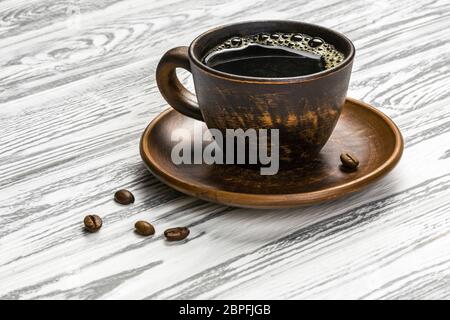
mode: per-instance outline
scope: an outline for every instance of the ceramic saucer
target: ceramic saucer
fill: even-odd
[[[171,149],[177,142],[171,141],[171,133],[178,128],[183,128],[192,133],[196,120],[186,117],[172,109],[165,110],[151,122],[143,133],[140,143],[141,156],[150,171],[161,181],[183,193],[206,200],[226,205],[253,208],[282,208],[300,206],[341,197],[360,190],[388,173],[400,160],[403,149],[403,140],[400,131],[390,118],[367,104],[348,97],[333,134],[317,158],[300,167],[292,169],[281,169],[276,175],[268,176],[260,175],[260,171],[233,165],[182,164],[176,166],[171,159]],[[360,165],[355,172],[345,172],[340,167],[340,153],[350,151],[360,159]]]

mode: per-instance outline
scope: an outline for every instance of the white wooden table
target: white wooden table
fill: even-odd
[[[0,299],[80,299],[267,298],[359,298],[450,298],[450,1],[343,1],[251,1],[147,0],[2,0],[0,7]],[[182,195],[159,182],[147,172],[139,156],[138,144],[141,132],[156,115],[167,107],[155,84],[155,68],[162,53],[175,46],[186,45],[199,33],[219,24],[254,19],[294,19],[320,24],[340,30],[354,41],[357,51],[349,95],[372,104],[393,118],[402,130],[405,140],[405,155],[394,171],[364,191],[350,197],[323,204],[291,210],[256,211],[225,207]],[[178,225],[191,227],[191,235],[188,243],[169,245],[160,236],[165,228]],[[98,214],[105,220],[102,230],[94,235],[83,232],[82,221],[85,214]],[[133,233],[134,222],[140,219],[152,221],[157,229],[156,237],[146,239]],[[120,206],[112,200],[114,191],[126,187],[136,195],[136,203],[131,206]]]

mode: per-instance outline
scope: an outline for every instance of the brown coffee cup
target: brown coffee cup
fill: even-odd
[[[256,21],[237,23],[219,27],[206,32],[196,38],[189,47],[179,47],[169,50],[161,59],[157,68],[156,78],[159,89],[163,96],[170,105],[182,114],[205,122],[208,128],[220,129],[223,133],[227,129],[279,129],[279,158],[281,162],[294,163],[318,154],[329,138],[337,122],[346,97],[355,50],[351,41],[342,34],[327,28],[302,22],[286,21]],[[257,34],[264,32],[301,33],[321,38],[344,54],[344,60],[335,67],[319,72],[302,76],[282,78],[261,78],[244,76],[226,73],[213,69],[202,63],[202,59],[211,48],[234,36],[241,36]],[[182,68],[192,72],[196,95],[189,91],[181,84],[176,75],[176,68]]]

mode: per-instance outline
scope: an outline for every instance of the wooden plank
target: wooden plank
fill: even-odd
[[[450,82],[450,4],[446,1],[378,1],[372,5],[362,1],[257,1],[251,4],[235,0],[225,3],[217,1],[74,1],[69,4],[80,7],[80,24],[76,25],[67,2],[43,0],[9,0],[0,2],[0,223],[0,298],[276,298],[450,298],[449,246],[450,163],[450,96],[448,90]],[[196,35],[214,26],[235,21],[277,18],[309,21],[331,27],[345,33],[355,42],[357,52],[349,95],[373,104],[392,117],[402,130],[405,140],[405,153],[400,165],[388,176],[362,192],[345,199],[299,209],[262,211],[228,208],[184,196],[159,182],[147,172],[139,157],[138,140],[147,123],[167,106],[159,93],[154,80],[154,72],[160,56],[171,47],[188,44]],[[161,231],[174,225],[188,225],[192,232],[188,243],[171,245],[162,240]],[[106,223],[99,234],[85,234],[81,225],[83,216],[92,213],[100,214]],[[157,235],[149,240],[133,234],[133,223],[140,218],[155,223]],[[124,207],[111,201],[115,190],[124,187],[131,189],[137,198],[134,206]],[[192,88],[191,80],[183,73],[184,82]]]

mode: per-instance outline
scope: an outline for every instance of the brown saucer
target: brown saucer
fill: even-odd
[[[299,206],[336,198],[359,190],[388,173],[398,162],[401,157],[403,149],[403,140],[399,130],[392,120],[376,109],[355,99],[347,98],[337,125],[330,139],[322,150],[318,158],[303,167],[292,169],[282,169],[274,176],[262,176],[258,170],[229,165],[174,165],[171,160],[171,147],[179,142],[171,142],[171,133],[178,128],[184,128],[193,131],[195,120],[184,116],[172,109],[166,110],[152,121],[143,133],[140,144],[141,156],[149,169],[158,179],[177,190],[192,196],[226,205],[254,208],[282,208]],[[360,164],[356,172],[343,172],[340,168],[340,154],[346,151],[354,153],[360,159]]]

